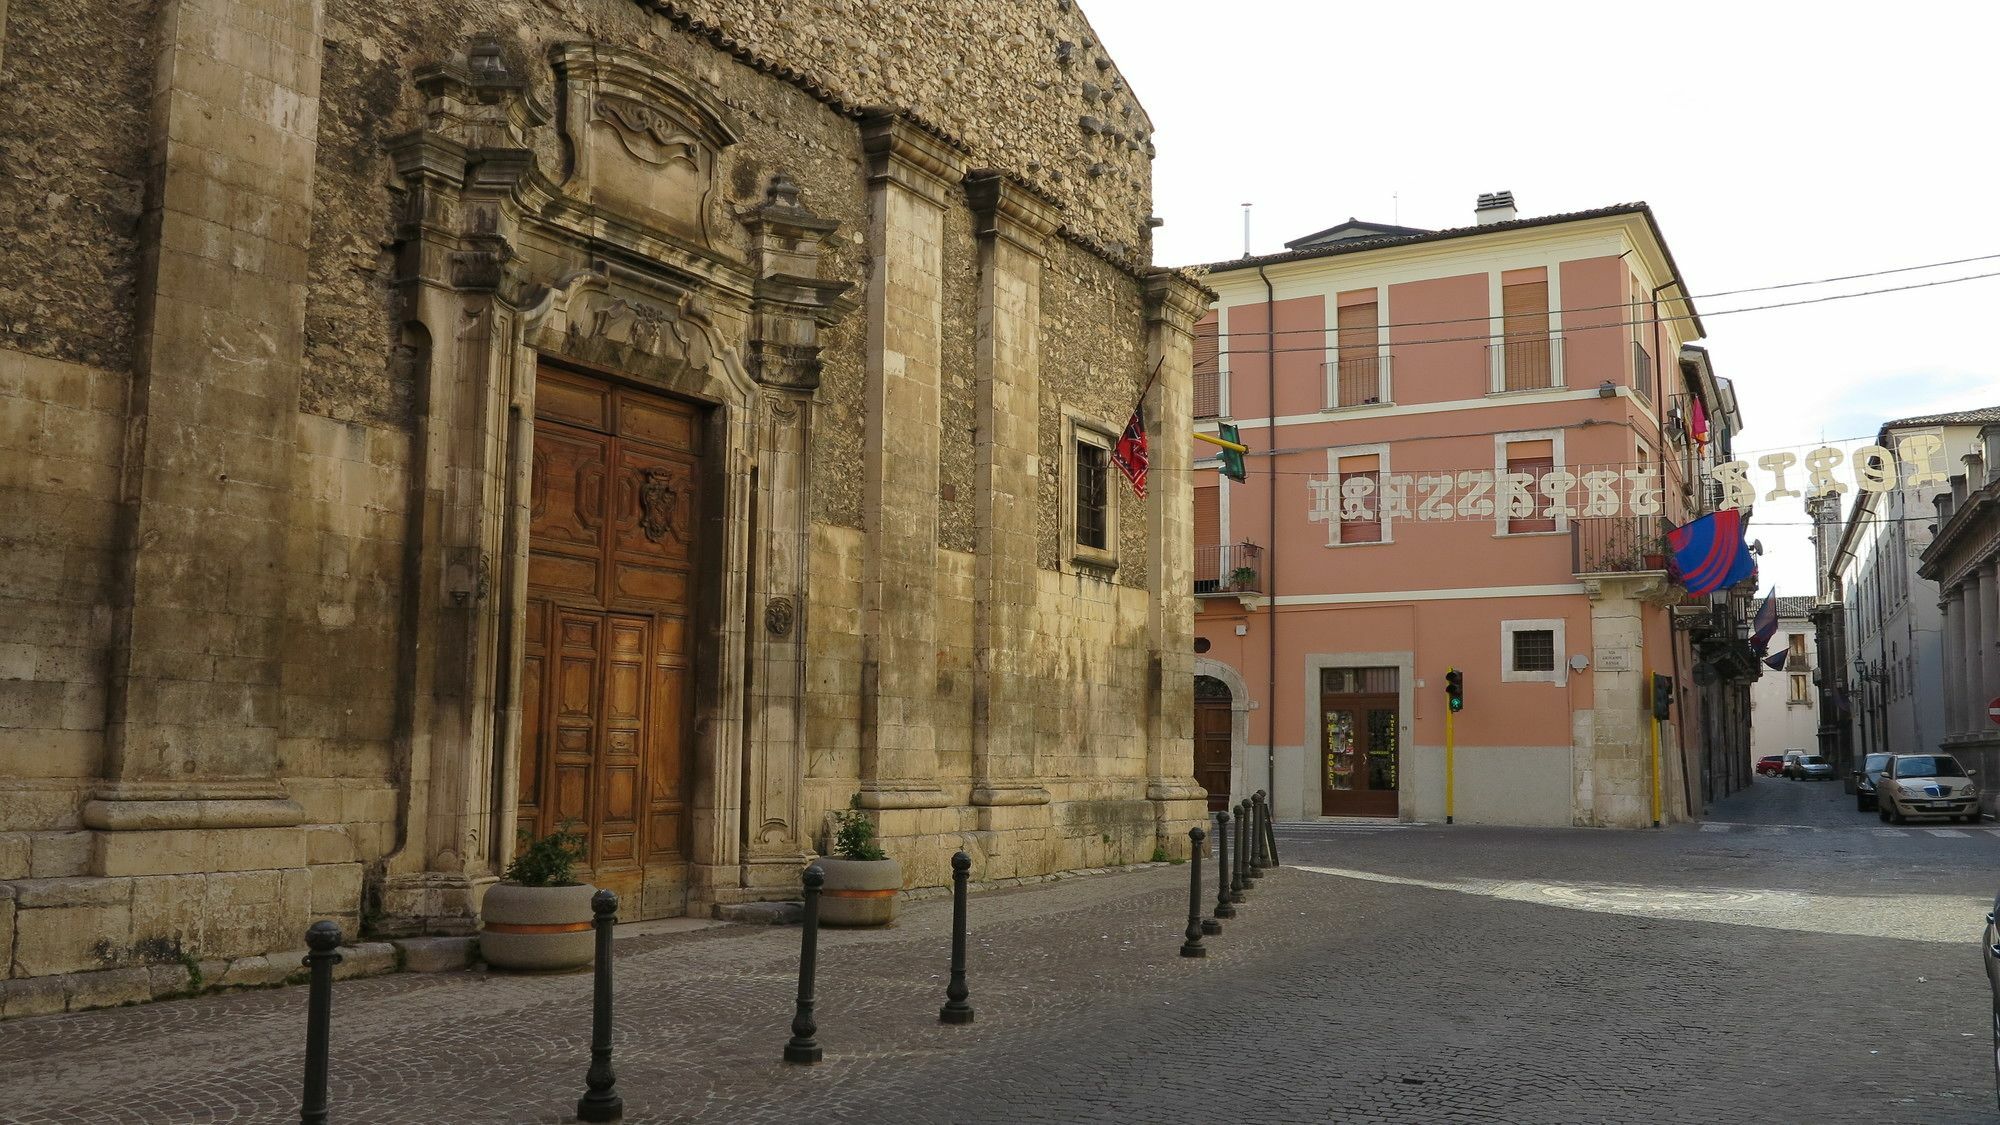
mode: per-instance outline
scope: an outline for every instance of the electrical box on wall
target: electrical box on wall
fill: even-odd
[[[1240,636],[1246,636],[1248,631],[1247,623],[1239,623],[1235,625],[1235,635]]]

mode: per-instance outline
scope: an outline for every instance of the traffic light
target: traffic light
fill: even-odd
[[[1652,715],[1656,720],[1665,721],[1670,717],[1673,689],[1673,682],[1670,676],[1655,673],[1652,678]]]
[[[1453,712],[1463,711],[1463,675],[1456,667],[1448,669],[1445,678],[1445,686],[1447,698],[1448,709]]]
[[[1241,451],[1224,447],[1219,454],[1222,474],[1230,479],[1240,483],[1246,480],[1244,456]],[[1241,444],[1237,426],[1229,423],[1218,423],[1218,436],[1231,443]]]

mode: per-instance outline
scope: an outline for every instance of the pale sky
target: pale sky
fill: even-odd
[[[1523,218],[1639,200],[1650,203],[1702,312],[1717,373],[1734,381],[1745,420],[1738,454],[1868,436],[1887,418],[2000,404],[1999,278],[1771,311],[1718,315],[1730,307],[2000,271],[2000,259],[1831,285],[1702,300],[1701,294],[2000,253],[2000,156],[1996,156],[1994,43],[2000,43],[2000,4],[1602,3],[1287,2],[1283,0],[1083,0],[1082,6],[1156,127],[1156,262],[1178,266],[1242,255],[1242,203],[1254,202],[1251,247],[1259,254],[1350,217],[1429,228],[1469,225],[1479,192],[1513,190]],[[1800,501],[1759,505],[1751,536],[1764,542],[1763,579],[1785,595],[1812,593],[1812,557]]]

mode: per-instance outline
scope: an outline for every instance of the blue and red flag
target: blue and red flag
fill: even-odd
[[[1148,443],[1142,406],[1135,408],[1124,431],[1112,451],[1111,459],[1128,478],[1137,496],[1144,498],[1148,465]]]
[[[1668,533],[1674,576],[1689,594],[1700,595],[1737,584],[1755,573],[1756,562],[1742,538],[1747,515],[1742,509],[1725,509],[1701,517]]]
[[[1782,671],[1788,661],[1789,649],[1772,654],[1764,660],[1765,664],[1774,670]]]
[[[1777,630],[1778,622],[1775,588],[1774,586],[1759,608],[1753,620],[1753,634],[1751,640],[1752,647],[1762,656],[1766,651]]]

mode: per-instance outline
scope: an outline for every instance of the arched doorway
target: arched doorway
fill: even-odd
[[[1195,717],[1194,732],[1194,772],[1196,781],[1208,791],[1209,810],[1218,811],[1230,807],[1234,701],[1229,686],[1214,677],[1197,675],[1194,682]]]

